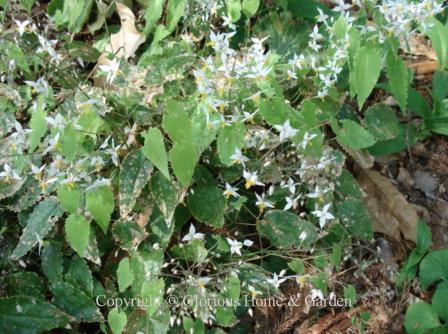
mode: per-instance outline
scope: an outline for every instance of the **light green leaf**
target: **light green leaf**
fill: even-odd
[[[381,56],[375,48],[371,46],[366,46],[359,49],[355,57],[354,64],[354,83],[356,90],[359,108],[361,109],[365,101],[372,91],[380,75],[382,64]]]
[[[399,57],[393,54],[389,54],[386,60],[386,71],[389,82],[390,88],[392,93],[398,102],[402,112],[405,113],[407,109],[408,94],[409,86],[409,72],[404,61]]]
[[[232,161],[230,157],[235,153],[235,149],[240,149],[244,146],[246,131],[245,125],[242,123],[233,123],[232,125],[223,127],[219,133],[217,141],[217,146],[219,157],[222,163],[228,166],[232,166]]]
[[[156,250],[152,249],[149,251],[145,251],[141,250],[132,252],[130,262],[132,272],[135,277],[132,284],[132,293],[135,295],[141,295],[142,291],[143,283],[147,281],[148,279],[157,278],[160,272],[164,259],[164,251],[161,249]]]
[[[62,134],[60,142],[60,150],[62,154],[68,161],[72,162],[74,159],[78,150],[78,133],[75,129],[74,125],[71,121],[70,123],[66,125]]]
[[[146,35],[147,35],[152,32],[153,29],[161,17],[163,13],[163,10],[164,0],[151,0],[148,5],[148,6],[145,11],[144,17],[145,21],[145,25],[143,31]]]
[[[192,178],[196,164],[198,160],[198,153],[195,145],[191,142],[187,142],[180,143],[175,143],[170,152],[171,165],[173,169],[174,173],[183,186],[188,186]]]
[[[113,334],[121,334],[126,325],[127,319],[126,313],[124,311],[120,311],[118,308],[114,308],[109,312],[108,317],[108,322]]]
[[[154,314],[162,303],[164,291],[165,284],[163,278],[154,279],[143,282],[142,289],[142,297],[147,298],[152,302],[146,307],[146,311],[150,316]]]
[[[448,248],[446,249],[442,249],[431,252],[424,257],[420,265],[420,270],[419,275],[422,287],[426,290],[430,285],[440,280],[448,280],[448,266],[446,265],[448,262]]]
[[[406,312],[405,318],[404,325],[408,334],[422,334],[427,333],[428,330],[440,326],[440,322],[436,313],[431,305],[423,302],[419,302],[410,305]]]
[[[72,213],[76,213],[79,207],[79,203],[81,198],[81,193],[76,185],[63,184],[57,187],[57,193],[58,199],[61,205],[67,212]]]
[[[14,296],[12,297],[0,298],[0,333],[28,334],[35,334],[45,332],[55,328],[61,328],[66,326],[71,320],[69,316],[44,299],[27,296]]]
[[[58,205],[58,201],[53,198],[48,198],[35,206],[27,221],[26,227],[24,228],[18,244],[12,254],[12,257],[17,259],[24,255],[38,243],[42,241],[53,226],[58,218],[63,214],[62,208]]]
[[[90,212],[95,220],[101,228],[104,234],[106,234],[109,226],[111,215],[114,210],[114,200],[112,192],[109,187],[105,186],[101,186],[92,189],[87,192],[86,197],[86,207]]]
[[[342,145],[354,149],[360,149],[369,147],[375,144],[377,140],[370,134],[367,130],[357,123],[351,120],[345,119],[341,120],[342,128],[338,129],[334,126],[333,129],[336,133],[338,142]]]
[[[417,233],[416,248],[420,253],[424,253],[428,251],[431,245],[432,241],[432,234],[431,230],[427,224],[424,221],[420,220],[417,223]]]
[[[281,98],[278,97],[271,100],[264,99],[260,101],[260,113],[269,125],[283,125],[288,119],[293,128],[298,128],[302,123],[299,117],[298,112],[286,104]]]
[[[215,227],[222,227],[224,223],[224,215],[227,202],[221,190],[215,186],[209,185],[205,185],[194,188],[192,193],[188,195],[187,201],[188,207],[195,218],[199,221]]]
[[[133,282],[135,277],[133,272],[131,269],[130,265],[129,258],[126,257],[121,260],[118,267],[117,272],[117,276],[119,288],[120,293],[121,292],[125,291],[128,287],[132,285]]]
[[[260,0],[243,0],[242,5],[242,10],[243,12],[246,16],[248,18],[252,17],[257,11],[258,9],[260,4]]]
[[[436,291],[433,296],[432,300],[432,304],[434,309],[437,313],[441,319],[443,319],[446,323],[448,320],[448,297],[447,299],[448,293],[448,281],[444,281],[438,285]]]
[[[182,323],[185,333],[205,334],[205,326],[202,320],[198,319],[194,320],[191,318],[187,317],[183,317],[183,321]],[[219,333],[215,331],[214,334],[219,334]]]
[[[228,15],[233,23],[238,21],[241,17],[241,11],[242,7],[241,4],[241,0],[226,0],[227,12]]]
[[[187,2],[187,0],[168,0],[167,11],[167,17],[166,22],[167,30],[171,33],[176,27],[180,19],[184,14],[185,9]]]
[[[174,142],[183,142],[192,140],[192,126],[188,114],[184,109],[184,103],[172,100],[169,100],[167,103],[165,113],[163,119],[163,128],[169,135]]]
[[[137,150],[129,153],[123,161],[120,168],[119,181],[119,198],[120,214],[122,218],[126,217],[132,210],[140,193],[150,178],[153,168],[150,162],[145,157],[141,150]]]
[[[149,159],[154,166],[160,170],[165,177],[169,180],[170,178],[168,167],[168,160],[166,151],[164,143],[164,138],[161,132],[158,128],[150,128],[147,132],[143,134],[144,140],[144,145],[142,149],[143,154]]]
[[[89,31],[93,34],[94,32],[98,30],[104,25],[106,18],[108,7],[102,0],[97,0],[95,1],[96,5],[96,17],[95,21],[88,25],[88,27]]]
[[[448,62],[448,27],[435,18],[431,18],[428,23],[432,26],[425,32],[430,39],[433,47],[436,53],[438,61],[438,69],[444,69]]]
[[[90,230],[90,224],[84,217],[79,215],[72,214],[65,220],[65,230],[66,238],[70,246],[82,257],[87,248],[89,242]]]

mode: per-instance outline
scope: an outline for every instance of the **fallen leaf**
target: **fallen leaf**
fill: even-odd
[[[105,49],[105,51],[99,58],[95,70],[95,74],[100,66],[111,64],[111,60],[108,58],[109,54],[114,54],[117,59],[124,59],[126,60],[134,55],[139,46],[145,41],[145,35],[137,30],[135,26],[135,15],[128,7],[120,3],[117,3],[117,12],[120,18],[121,24],[120,30],[116,33],[111,35],[110,40]],[[94,85],[100,87],[107,87],[106,76],[95,77]]]
[[[389,179],[377,172],[360,168],[356,168],[356,177],[361,187],[367,195],[365,199],[366,207],[373,220],[373,227],[375,232],[383,233],[397,240],[401,239],[400,234],[403,234],[404,238],[416,242],[416,225],[419,218],[414,208],[406,199]]]

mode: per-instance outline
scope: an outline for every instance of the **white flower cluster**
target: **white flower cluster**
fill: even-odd
[[[211,109],[223,113],[229,108],[231,103],[235,101],[231,92],[238,93],[235,85],[250,84],[265,79],[272,69],[272,67],[269,62],[269,53],[266,53],[263,44],[263,40],[252,38],[252,45],[248,48],[238,52],[230,47],[230,38],[235,35],[235,31],[228,33],[215,33],[211,30],[209,43],[213,48],[215,52],[215,57],[210,56],[203,60],[203,68],[192,70],[199,93]]]
[[[387,23],[382,27],[387,31],[385,32],[400,38],[407,38],[416,31],[419,25],[425,29],[428,18],[433,17],[444,10],[443,2],[439,0],[424,0],[420,1],[398,0],[387,0],[378,5],[379,10]]]
[[[354,19],[347,10],[352,6],[341,3],[332,10],[340,13],[339,21],[346,25],[341,37],[336,32],[335,18],[327,15],[319,9],[319,14],[317,18],[318,23],[314,27],[309,40],[307,52],[304,54],[296,55],[287,63],[290,67],[287,72],[289,79],[297,79],[297,72],[304,70],[311,70],[316,73],[319,88],[317,94],[318,97],[322,98],[328,95],[330,90],[336,82],[348,58],[348,51],[350,43],[350,38],[348,32],[353,25]]]

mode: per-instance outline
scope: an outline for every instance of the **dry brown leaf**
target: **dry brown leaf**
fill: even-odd
[[[373,227],[375,232],[383,233],[397,240],[401,240],[400,233],[408,240],[416,242],[416,225],[419,218],[414,208],[406,199],[389,179],[377,172],[360,168],[356,168],[356,175],[358,182],[366,194],[365,201],[366,207],[370,214],[373,220]]]
[[[423,60],[425,61],[421,61],[408,63],[407,64],[408,67],[413,70],[416,75],[421,75],[430,74],[435,72],[438,66],[437,61],[431,60]]]
[[[139,46],[145,41],[145,35],[137,30],[135,26],[135,15],[128,7],[120,3],[117,3],[117,12],[120,18],[121,24],[121,29],[116,33],[111,35],[110,41],[106,47],[105,51],[99,58],[95,69],[99,68],[99,66],[110,64],[108,57],[109,54],[114,54],[116,58],[126,60],[134,55]],[[106,87],[106,79],[103,75],[102,77],[96,77],[94,84],[95,86]]]

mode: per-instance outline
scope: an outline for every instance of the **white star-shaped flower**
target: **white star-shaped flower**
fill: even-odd
[[[184,242],[187,242],[191,240],[201,240],[204,238],[204,234],[200,233],[196,233],[196,230],[194,225],[192,223],[189,228],[189,233],[182,238],[183,243]]]
[[[282,125],[274,125],[274,128],[279,131],[279,132],[280,141],[282,142],[286,139],[293,137],[297,134],[298,130],[291,127],[290,125],[290,121],[288,120]]]
[[[312,214],[319,218],[319,224],[322,229],[325,225],[327,220],[330,220],[336,218],[329,212],[328,211],[331,205],[331,203],[329,203],[325,205],[322,210],[316,210],[312,212]]]

